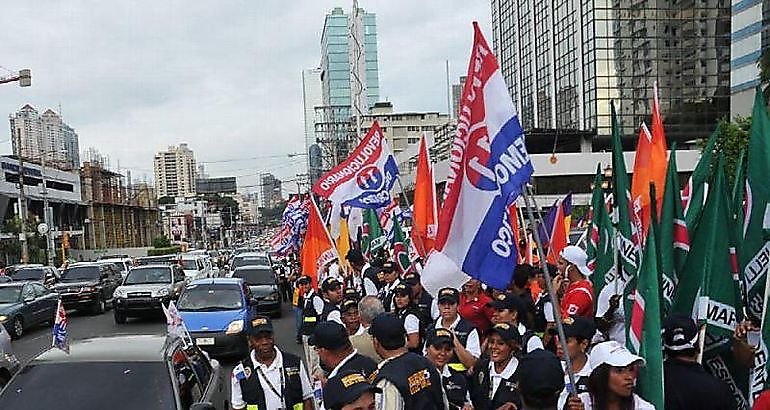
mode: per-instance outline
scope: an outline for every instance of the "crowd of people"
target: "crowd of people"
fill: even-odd
[[[625,348],[624,315],[619,295],[601,292],[597,296],[591,284],[584,250],[570,245],[562,251],[556,265],[547,265],[557,297],[549,295],[544,272],[538,267],[525,264],[517,266],[508,289],[488,289],[475,279],[469,279],[460,289],[442,288],[433,297],[423,289],[418,272],[402,272],[381,253],[367,262],[359,250],[352,250],[345,256],[351,270],[343,275],[336,260],[320,275],[316,291],[311,277],[290,272],[288,279],[294,288],[292,302],[296,317],[297,343],[302,343],[306,367],[298,358],[276,348],[268,318],[256,317],[257,325],[249,327],[252,356],[233,371],[233,408],[254,404],[262,408],[312,408],[320,403],[326,410],[374,409],[570,409],[650,409],[655,408],[635,392],[637,374],[646,361]],[[665,409],[735,409],[732,393],[726,384],[706,372],[699,362],[699,328],[690,317],[673,314],[663,320]],[[276,363],[291,364],[293,371],[270,376]],[[234,377],[244,368],[264,379]],[[322,396],[314,397],[313,382],[322,385]],[[564,340],[559,339],[556,314],[561,320]],[[571,378],[566,363],[571,363]]]

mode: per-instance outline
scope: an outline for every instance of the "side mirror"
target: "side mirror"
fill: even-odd
[[[197,402],[199,403],[194,403],[190,408],[190,410],[216,410],[216,408],[212,403],[208,402]]]

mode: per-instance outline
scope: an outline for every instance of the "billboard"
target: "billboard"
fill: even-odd
[[[196,194],[205,194],[236,193],[236,177],[221,177],[217,178],[200,178],[196,180]]]

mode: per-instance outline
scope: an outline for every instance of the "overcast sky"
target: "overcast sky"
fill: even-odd
[[[152,155],[172,144],[187,142],[212,176],[236,176],[244,191],[253,191],[259,171],[267,171],[287,180],[304,171],[304,157],[288,158],[285,154],[304,151],[301,69],[317,66],[320,60],[320,38],[325,14],[337,5],[349,12],[353,1],[316,0],[119,1],[15,1],[4,5],[0,21],[3,32],[0,53],[0,77],[9,70],[32,69],[33,87],[21,88],[13,84],[0,85],[0,114],[9,115],[28,102],[41,111],[61,107],[65,120],[79,133],[81,153],[91,146],[109,157],[111,168],[131,169],[134,179],[152,179]],[[449,59],[453,83],[467,68],[472,38],[471,21],[478,20],[489,40],[490,6],[489,0],[363,0],[358,4],[377,15],[381,99],[392,101],[397,111],[446,111],[445,61]],[[10,132],[7,122],[0,134],[0,153],[11,153]],[[297,189],[289,185],[284,192]]]

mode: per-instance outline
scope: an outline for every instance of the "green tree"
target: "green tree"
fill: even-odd
[[[746,117],[736,116],[732,122],[725,118],[721,119],[719,123],[720,131],[715,148],[715,153],[723,153],[725,160],[725,175],[727,179],[727,186],[733,186],[737,166],[741,152],[748,148],[749,140],[749,130],[751,126],[751,117]],[[712,163],[712,177],[714,174],[716,164]]]
[[[171,246],[170,240],[164,235],[158,235],[160,236],[156,236],[153,240],[153,247],[156,248],[166,248]]]

